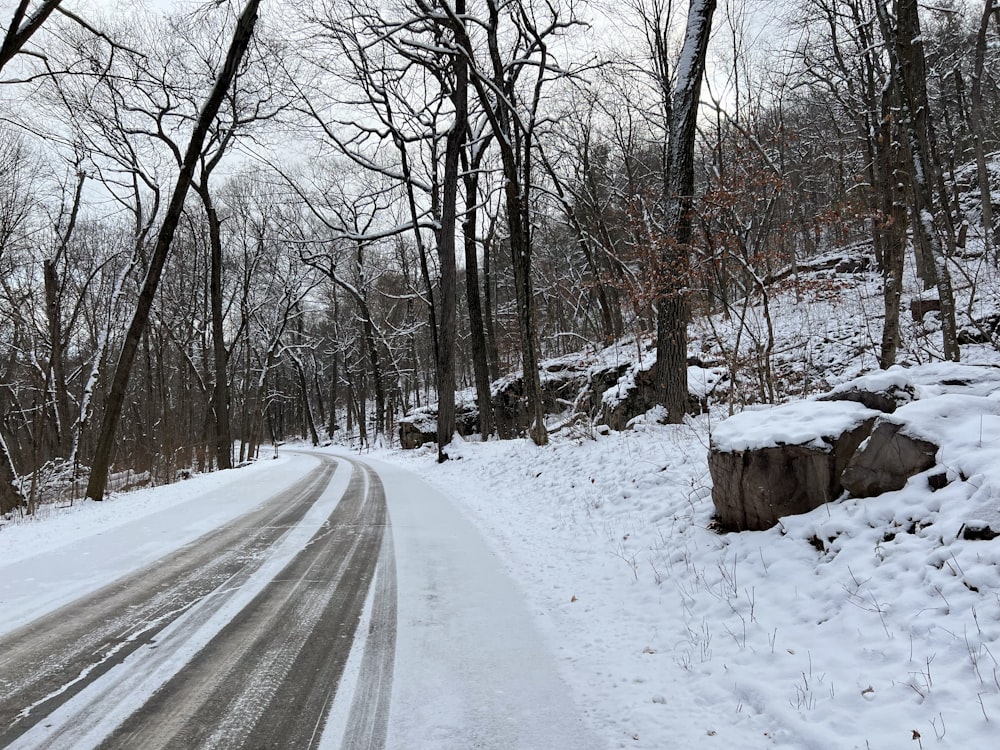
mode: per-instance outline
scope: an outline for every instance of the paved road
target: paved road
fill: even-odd
[[[15,748],[313,748],[320,744],[375,750],[384,747],[391,689],[396,617],[395,565],[383,487],[377,475],[360,463],[322,457],[316,470],[260,508],[148,567],[0,639],[0,746]],[[371,622],[363,638],[362,669],[342,725],[323,730],[361,621]],[[296,542],[295,530],[327,489],[336,470],[351,472],[346,492],[313,537]]]

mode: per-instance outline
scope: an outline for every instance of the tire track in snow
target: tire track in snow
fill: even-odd
[[[184,612],[218,589],[238,587],[262,565],[265,552],[300,521],[328,486],[337,462],[323,457],[320,465],[291,487],[265,503],[263,507],[183,547],[180,551],[0,638],[0,744],[4,747],[152,639]]]
[[[350,461],[354,466],[346,492],[322,528],[294,552],[285,566],[273,560],[227,605],[208,607],[202,601],[158,631],[159,637],[140,650],[46,720],[46,725],[24,737],[26,748],[158,748],[317,747],[336,691],[354,692],[342,748],[383,749],[388,721],[396,629],[395,565],[382,480],[364,464]],[[356,635],[364,638],[362,670],[355,684],[339,685]],[[371,623],[367,633],[357,633],[366,599],[371,601]],[[224,599],[232,589],[225,585],[212,595]]]

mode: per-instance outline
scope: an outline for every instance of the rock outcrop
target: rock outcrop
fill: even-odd
[[[1000,430],[1000,367],[938,363],[911,368],[895,367],[855,379],[814,400],[796,402],[762,411],[746,411],[720,423],[713,437],[709,460],[717,518],[723,527],[743,530],[769,528],[783,515],[806,512],[838,497],[844,489],[853,497],[864,498],[902,489],[915,476],[927,472],[926,486],[935,492],[958,478],[975,475],[983,462],[995,464],[996,435]],[[981,539],[997,530],[992,525],[985,531],[969,521],[968,532]]]
[[[718,521],[723,528],[741,530],[762,530],[775,525],[781,516],[807,512],[836,498],[842,491],[840,478],[851,457],[872,429],[877,413],[855,402],[822,402],[794,403],[762,411],[745,412],[724,422],[713,438],[709,459],[709,467],[713,482],[712,496]]]
[[[419,448],[426,443],[437,443],[437,410],[433,407],[423,407],[409,413],[399,421],[398,430],[401,448],[406,450]],[[473,434],[478,431],[478,411],[473,407],[466,404],[461,404],[456,407],[456,432],[463,437]]]

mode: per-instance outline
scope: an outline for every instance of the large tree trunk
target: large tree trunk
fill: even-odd
[[[454,120],[446,139],[444,172],[442,183],[442,202],[441,219],[437,242],[440,278],[440,311],[436,369],[438,384],[437,444],[439,462],[446,460],[445,446],[451,442],[455,429],[455,392],[456,388],[455,355],[457,332],[457,278],[456,255],[457,202],[461,151],[465,142],[467,123],[468,72],[464,56],[456,55],[453,62],[454,88],[450,96],[454,109]],[[456,0],[456,12],[460,17],[464,16],[464,0]]]
[[[161,226],[142,288],[114,373],[104,411],[101,427],[86,495],[95,500],[103,500],[116,435],[126,391],[137,350],[148,320],[153,301],[179,220],[187,193],[210,126],[218,111],[249,45],[256,22],[260,0],[249,0],[238,20],[224,65],[196,123],[181,166],[177,182]]]
[[[687,288],[690,272],[689,248],[692,235],[691,213],[694,188],[694,148],[700,92],[716,0],[690,0],[685,39],[677,69],[677,78],[672,97],[669,150],[667,156],[666,205],[666,228],[668,236],[660,270],[664,283],[657,305],[657,352],[656,383],[669,423],[680,423],[688,409],[687,368]]]
[[[903,113],[903,127],[907,138],[912,166],[911,179],[915,241],[930,254],[940,301],[940,313],[944,357],[957,362],[960,357],[955,316],[955,307],[946,248],[934,220],[935,208],[939,209],[944,231],[950,246],[954,241],[947,197],[939,171],[936,140],[930,115],[926,84],[926,67],[916,0],[895,0],[896,18],[895,28],[882,3],[876,3],[894,74],[899,89]],[[935,207],[935,185],[939,204]]]

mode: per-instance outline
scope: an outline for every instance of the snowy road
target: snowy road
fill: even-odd
[[[460,748],[596,748],[583,729],[547,649],[534,630],[521,593],[503,573],[477,533],[439,493],[397,468],[368,465],[345,456],[297,456],[288,459],[298,474],[275,472],[274,488],[195,541],[12,630],[3,621],[62,600],[54,591],[72,584],[73,565],[149,545],[150,530],[169,528],[196,504],[183,504],[144,524],[132,523],[92,536],[0,570],[0,745],[12,748]],[[27,569],[36,575],[31,587],[10,582]],[[221,490],[200,499],[203,506],[226,494]],[[252,493],[237,481],[229,491]],[[256,492],[268,481],[258,473]]]

